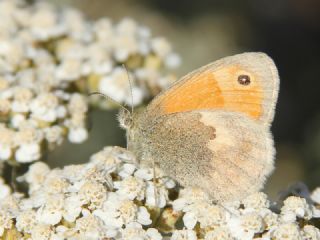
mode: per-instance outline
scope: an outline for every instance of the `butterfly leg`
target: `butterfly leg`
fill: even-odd
[[[158,204],[158,198],[157,187],[156,183],[157,185],[156,169],[156,164],[154,159],[152,159],[153,171],[153,178],[154,190],[155,206],[159,205]]]

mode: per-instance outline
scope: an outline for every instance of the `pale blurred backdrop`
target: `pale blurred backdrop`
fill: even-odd
[[[208,0],[196,1],[178,0],[174,1],[156,0],[124,0],[120,1],[112,0],[50,0],[61,7],[71,6],[81,10],[90,19],[95,19],[106,16],[116,22],[125,17],[131,17],[141,24],[147,26],[151,29],[154,36],[164,36],[172,43],[174,50],[181,55],[182,65],[176,73],[179,77],[198,67],[225,56],[248,51],[264,51],[273,58],[278,66],[281,80],[280,95],[275,118],[272,129],[275,137],[277,153],[276,162],[276,170],[267,183],[266,190],[273,199],[279,191],[298,181],[304,181],[311,189],[320,185],[320,62],[320,0],[292,0],[270,1],[264,0],[236,1]],[[89,140],[80,145],[73,145],[66,143],[49,155],[48,161],[51,166],[62,166],[68,164],[82,163],[87,161],[90,155],[107,145],[125,145],[124,133],[118,126],[116,119],[116,111],[91,111],[90,116],[91,131]]]

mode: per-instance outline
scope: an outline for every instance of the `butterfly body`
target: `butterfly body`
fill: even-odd
[[[132,116],[133,122],[127,128],[128,140],[128,147],[136,154],[141,165],[151,167],[155,163],[169,176],[175,179],[183,186],[195,186],[204,189],[215,201],[222,202],[240,199],[262,188],[265,180],[273,170],[274,149],[270,126],[274,113],[274,107],[278,91],[278,76],[272,60],[263,53],[245,53],[223,59],[208,65],[189,74],[176,83],[167,90],[157,96],[144,110]]]

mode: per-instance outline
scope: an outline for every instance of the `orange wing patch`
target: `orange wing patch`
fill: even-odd
[[[166,94],[162,100],[161,106],[166,114],[196,110],[205,109],[220,108],[224,106],[224,102],[219,85],[218,84],[213,77],[212,73],[208,73],[199,75],[195,79],[191,79],[181,86],[177,88],[171,90]]]
[[[259,119],[263,113],[263,90],[255,75],[243,70],[240,66],[234,65],[211,71],[209,69],[194,75],[190,78],[164,92],[162,96],[156,100],[163,114],[167,114],[197,110],[221,109],[245,113],[255,119]],[[237,81],[238,75],[244,73],[250,74],[251,84],[247,86],[240,85]]]

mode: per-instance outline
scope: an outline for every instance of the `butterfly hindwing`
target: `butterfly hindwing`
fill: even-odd
[[[264,179],[270,173],[273,168],[272,164],[274,153],[270,132],[266,130],[265,126],[258,123],[241,113],[237,114],[221,110],[213,111],[196,111],[179,113],[175,113],[165,116],[160,117],[157,122],[151,126],[145,125],[144,137],[135,143],[140,144],[144,144],[147,153],[142,159],[142,165],[152,167],[153,161],[170,176],[178,180],[178,182],[184,186],[197,186],[203,188],[216,199],[223,200],[229,199],[233,195],[238,197],[247,192],[242,187],[248,188],[248,190],[258,190],[262,185],[264,181],[256,181],[256,178]]]

